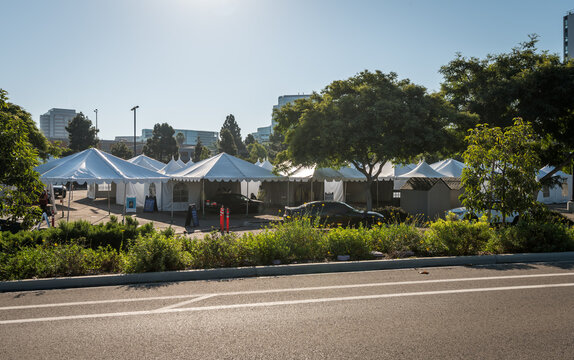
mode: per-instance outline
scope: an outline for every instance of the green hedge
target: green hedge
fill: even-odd
[[[201,238],[190,238],[175,235],[172,228],[157,233],[151,224],[139,227],[135,220],[127,220],[125,225],[118,223],[116,218],[105,224],[92,226],[86,222],[62,223],[59,227],[40,231],[23,231],[16,234],[0,233],[0,279],[7,280],[40,277],[67,276],[102,273],[139,272],[264,265],[275,263],[288,263],[336,260],[337,255],[349,255],[352,260],[372,259],[376,250],[388,258],[417,256],[470,255],[499,253],[530,252],[574,251],[574,228],[552,214],[533,214],[519,222],[516,226],[494,227],[483,221],[470,221],[438,220],[425,229],[417,228],[414,222],[395,222],[370,228],[349,229],[345,228],[323,229],[308,219],[295,220],[270,226],[258,233],[232,234],[210,233]]]

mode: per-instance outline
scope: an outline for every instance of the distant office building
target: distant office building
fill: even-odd
[[[67,127],[69,123],[76,115],[76,111],[72,109],[66,109],[52,108],[46,113],[40,116],[40,129],[47,138],[51,140],[68,140],[68,133],[65,128]]]
[[[185,139],[183,145],[196,145],[198,138],[201,140],[202,145],[211,148],[215,148],[218,140],[218,132],[208,131],[187,130],[181,129],[174,129],[174,137],[179,133],[183,134]],[[146,142],[148,139],[153,137],[153,129],[142,129],[142,135],[139,141]]]
[[[271,125],[266,127],[261,127],[256,130],[258,132],[252,133],[253,137],[260,143],[269,142],[270,135],[273,133],[273,130],[277,123],[272,115]],[[298,99],[307,98],[311,96],[307,94],[299,94],[297,95],[284,95],[278,97],[278,104],[273,106],[273,110],[279,109],[285,105],[294,101]]]
[[[563,36],[564,46],[563,50],[564,54],[564,60],[566,61],[570,59],[570,54],[574,54],[574,10],[570,10],[563,18]],[[570,30],[572,30],[572,36],[570,36]],[[568,39],[572,38],[571,43]]]

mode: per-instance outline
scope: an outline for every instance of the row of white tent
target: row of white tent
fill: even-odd
[[[117,203],[123,204],[126,196],[136,197],[138,206],[143,206],[146,195],[155,195],[159,210],[184,211],[190,203],[202,204],[205,194],[223,191],[243,192],[245,194],[256,193],[261,182],[287,181],[287,187],[292,182],[325,182],[325,192],[334,194],[334,200],[345,200],[343,182],[358,182],[366,180],[365,176],[355,168],[349,167],[338,169],[307,167],[292,168],[287,174],[279,176],[272,173],[273,166],[268,160],[253,164],[230,155],[223,153],[197,163],[184,163],[180,160],[171,160],[167,165],[144,155],[138,156],[127,161],[96,149],[89,149],[64,158],[53,160],[36,168],[45,184],[60,184],[69,182],[86,183],[93,189],[98,185],[106,185],[108,193],[112,190]],[[385,163],[377,180],[393,180],[395,190],[412,177],[442,178],[447,177],[460,177],[465,164],[451,159],[429,165],[424,161],[418,164],[396,165]],[[556,175],[564,179],[565,186],[542,190],[538,201],[547,202],[567,202],[573,177],[558,171]],[[545,175],[551,168],[547,167],[540,170],[539,177]],[[115,184],[115,189],[111,190],[111,184]],[[94,198],[97,191],[92,191]]]

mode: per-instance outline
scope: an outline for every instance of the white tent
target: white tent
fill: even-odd
[[[258,164],[257,163],[255,164],[265,169],[272,171],[274,167],[267,159],[266,160]]]
[[[168,187],[175,197],[173,203],[166,203],[165,201],[168,196],[164,195],[164,205],[175,210],[182,210],[182,203],[186,209],[188,203],[193,202],[197,203],[202,201],[201,193],[205,191],[205,182],[231,182],[236,183],[237,188],[236,192],[240,192],[240,181],[252,182],[257,181],[280,181],[285,179],[272,173],[271,171],[225,153],[221,153],[217,155],[194,164],[170,175],[171,180]],[[192,183],[187,186],[182,186],[181,183]],[[201,187],[197,186],[201,183]]]
[[[91,148],[80,152],[34,168],[40,173],[40,180],[47,184],[64,184],[68,182],[76,182],[80,184],[107,184],[112,183],[125,185],[120,187],[126,189],[128,183],[143,183],[166,182],[170,179],[166,176],[114,156],[105,152]],[[123,204],[123,197],[117,199],[119,204]],[[127,196],[137,196],[128,192]]]
[[[409,179],[413,177],[436,178],[441,178],[446,176],[436,171],[429,165],[425,161],[421,161],[414,169],[397,177],[404,179]]]
[[[403,165],[399,164],[394,164],[388,160],[383,166],[381,172],[378,177],[379,180],[393,180],[407,173],[415,168],[415,164],[407,164]]]
[[[186,163],[182,161],[180,157],[179,157],[177,161],[177,162],[182,168],[186,166]]]
[[[563,203],[567,202],[571,199],[571,195],[570,191],[572,188],[572,175],[569,175],[561,171],[557,171],[552,177],[559,177],[562,184],[551,187],[547,186],[543,186],[543,190],[539,191],[537,198],[537,201],[547,204],[558,203]],[[546,166],[541,169],[537,175],[537,179],[541,178],[553,170],[555,168],[550,166]]]
[[[175,173],[179,171],[186,166],[184,164],[183,167],[180,163],[172,158],[169,162],[169,163],[160,169],[159,170],[160,173],[168,175]]]
[[[126,161],[147,168],[151,170],[157,171],[163,168],[166,164],[162,162],[149,157],[145,155],[141,154]]]
[[[465,165],[461,162],[453,159],[447,159],[430,165],[432,169],[433,169],[441,174],[446,177],[453,177],[460,178],[462,174],[462,171]]]
[[[259,181],[247,182],[249,181],[241,181],[241,194],[250,197],[253,193],[256,197],[259,192],[261,184],[261,182]],[[265,161],[261,162],[258,160],[254,165],[261,167],[270,171],[273,171],[274,166],[266,159]]]

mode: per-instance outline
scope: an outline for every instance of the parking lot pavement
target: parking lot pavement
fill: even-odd
[[[88,198],[86,189],[67,192],[70,199],[70,205],[68,209],[68,198],[62,199],[56,199],[56,214],[54,218],[55,225],[61,221],[68,221],[85,220],[93,224],[105,223],[109,221],[111,216],[116,216],[120,222],[124,219],[123,205],[114,204],[112,199],[108,204],[108,199],[99,199],[93,200]],[[175,230],[176,234],[187,234],[191,236],[200,236],[206,233],[219,230],[220,222],[218,214],[202,214],[199,210],[199,226],[194,228],[184,228],[187,212],[173,212],[173,218],[171,211],[153,212],[143,212],[143,208],[138,207],[136,213],[129,213],[125,215],[136,219],[141,226],[152,221],[155,228],[161,230],[171,227]],[[274,222],[283,220],[280,216],[273,215],[278,210],[268,210],[261,214],[247,215],[243,214],[239,215],[230,214],[229,227],[232,232],[258,231]],[[46,228],[48,224],[44,222],[40,228]]]

